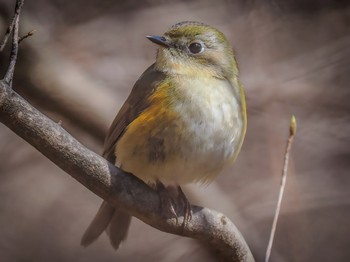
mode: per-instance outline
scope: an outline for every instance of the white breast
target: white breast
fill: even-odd
[[[145,181],[151,181],[157,179],[165,183],[175,183],[180,185],[191,182],[201,182],[206,183],[212,180],[222,169],[228,163],[233,159],[242,139],[243,122],[239,107],[239,94],[235,94],[234,90],[227,81],[214,78],[208,79],[204,77],[196,78],[183,77],[177,79],[178,83],[173,84],[172,96],[168,106],[169,114],[177,116],[171,118],[167,117],[163,118],[162,114],[157,114],[156,125],[146,132],[140,124],[133,132],[128,130],[118,143],[116,150],[118,163],[125,170],[132,173]]]
[[[186,168],[191,170],[177,175],[177,180],[199,180],[203,181],[210,180],[232,159],[240,142],[243,126],[239,103],[233,89],[227,81],[216,79],[205,79],[201,78],[200,80],[194,79],[187,80],[181,79],[181,85],[179,85],[179,92],[183,92],[185,99],[184,103],[178,103],[174,108],[178,113],[187,128],[183,133],[182,143],[178,145],[181,153],[186,162]]]

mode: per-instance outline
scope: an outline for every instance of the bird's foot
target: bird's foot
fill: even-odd
[[[183,208],[182,208],[184,216],[183,225],[182,223],[183,230],[185,226],[192,218],[192,214],[191,205],[183,191],[180,186],[177,186],[178,192],[178,200],[183,202]]]
[[[191,205],[186,196],[182,190],[180,186],[174,187],[165,187],[164,184],[157,180],[155,186],[156,184],[156,189],[160,196],[161,208],[164,217],[175,217],[176,221],[176,224],[178,224],[178,214],[183,214],[183,218],[182,227],[184,229],[187,223],[191,220],[192,216],[191,209]]]
[[[159,194],[160,200],[160,204],[163,217],[175,217],[176,221],[176,224],[178,224],[178,217],[175,208],[175,204],[172,197],[167,189],[164,185],[164,184],[157,180],[155,186],[156,186],[156,190]]]

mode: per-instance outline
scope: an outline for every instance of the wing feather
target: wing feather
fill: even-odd
[[[130,94],[122,107],[115,118],[110,127],[104,143],[103,152],[103,156],[109,161],[114,164],[116,159],[115,152],[115,146],[119,139],[125,131],[129,124],[139,116],[149,105],[148,97],[154,92],[161,82],[165,79],[166,75],[162,72],[155,69],[155,64],[152,64],[141,76],[137,81],[134,86]]]

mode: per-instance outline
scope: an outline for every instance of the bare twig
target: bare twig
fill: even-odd
[[[16,14],[12,19],[11,23],[10,24],[7,29],[2,42],[0,46],[0,51],[1,53],[6,45],[8,39],[12,31],[14,24],[16,16]]]
[[[19,16],[21,8],[23,4],[23,1],[16,1],[16,3],[14,15],[12,18],[11,22],[8,27],[5,34],[2,42],[0,46],[0,52],[2,52],[12,31],[14,26],[15,26],[18,15]]]
[[[12,23],[11,21],[12,26],[10,31],[12,30],[13,35],[12,40],[12,47],[10,57],[10,62],[7,71],[3,80],[4,81],[9,85],[11,86],[16,62],[17,58],[18,50],[18,28],[19,18],[20,12],[24,2],[24,0],[17,0],[16,3],[15,9],[15,13]],[[8,37],[6,33],[5,38],[6,40],[4,41],[5,45]]]
[[[198,239],[206,243],[217,252],[221,261],[243,261],[248,262],[255,261],[243,237],[233,223],[224,215],[212,210],[197,206],[191,206],[192,219],[182,227],[183,215],[179,214],[179,224],[174,217],[163,217],[160,208],[160,200],[157,193],[136,177],[126,173],[116,167],[105,159],[83,146],[59,125],[48,118],[32,106],[14,91],[11,86],[14,68],[16,63],[18,48],[18,32],[19,10],[24,0],[17,0],[16,9],[17,15],[14,24],[12,47],[10,59],[10,64],[4,79],[0,81],[0,121],[33,146],[54,163],[69,174],[84,186],[116,207],[121,208],[153,227],[166,232]]]
[[[278,219],[279,215],[285,187],[286,183],[288,167],[289,157],[290,151],[294,137],[295,137],[297,127],[296,122],[296,121],[294,114],[291,118],[290,125],[290,131],[289,136],[287,142],[285,153],[283,170],[282,171],[282,178],[280,188],[277,205],[276,208],[274,217],[271,231],[269,241],[265,258],[265,262],[268,262],[271,252],[275,233]]]
[[[16,3],[14,15],[12,19],[10,24],[7,29],[2,42],[0,46],[0,52],[2,52],[4,48],[5,47],[9,37],[16,23],[16,21],[20,13],[20,11],[23,5],[24,0],[20,1],[16,1]]]
[[[36,31],[35,29],[30,31],[25,35],[20,37],[18,41],[19,44],[25,39],[33,35]]]

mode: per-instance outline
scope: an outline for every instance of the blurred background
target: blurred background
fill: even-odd
[[[190,185],[184,189],[192,203],[206,206],[224,213],[232,219],[243,234],[257,261],[262,261],[266,249],[279,189],[284,151],[291,114],[295,114],[298,122],[298,132],[291,153],[288,181],[273,248],[271,261],[350,261],[350,57],[350,1],[284,0],[256,1],[252,0],[182,1],[149,0],[145,1],[49,0],[26,1],[22,12],[20,30],[22,35],[33,29],[37,30],[35,35],[22,43],[14,83],[16,91],[54,120],[59,121],[75,137],[85,145],[99,153],[107,129],[138,77],[154,61],[156,47],[144,37],[149,34],[162,34],[174,23],[185,20],[202,21],[223,31],[235,48],[241,71],[241,78],[246,90],[248,110],[248,132],[242,151],[234,166],[226,170],[209,186]],[[101,199],[82,186],[4,126],[0,126],[0,252],[3,261],[215,261],[214,257],[199,243],[194,240],[161,233],[134,218],[127,242],[117,253],[112,249],[105,234],[95,243],[87,248],[80,247],[80,238],[100,205]],[[1,0],[0,5],[0,31],[3,36],[13,13],[15,0]],[[8,47],[0,56],[0,67],[2,75],[7,64],[9,52]]]

